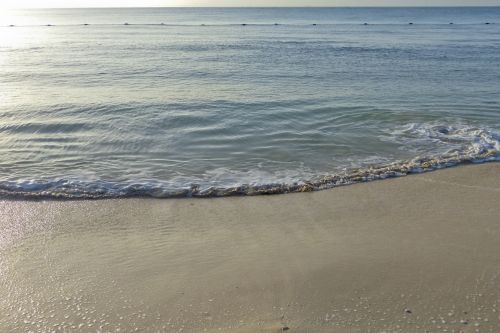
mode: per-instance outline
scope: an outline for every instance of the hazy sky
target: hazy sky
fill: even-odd
[[[60,7],[116,7],[141,6],[145,7],[164,6],[462,6],[471,5],[475,6],[482,5],[500,5],[500,0],[0,0],[0,8],[6,8],[47,7],[51,8]]]

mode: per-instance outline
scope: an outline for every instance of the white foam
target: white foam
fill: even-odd
[[[221,167],[207,171],[202,175],[195,177],[178,176],[168,180],[148,179],[140,179],[120,182],[104,181],[92,175],[78,177],[70,177],[12,180],[0,181],[0,195],[18,197],[81,198],[140,197],[174,197],[247,195],[281,193],[316,190],[360,182],[401,176],[412,173],[423,172],[469,162],[500,161],[500,134],[493,128],[482,128],[460,124],[444,125],[435,123],[410,123],[386,132],[385,140],[401,143],[410,151],[420,152],[423,148],[430,149],[431,153],[422,155],[416,155],[411,159],[403,161],[394,161],[382,156],[371,156],[358,160],[346,158],[343,168],[338,168],[330,173],[318,173],[300,164],[295,167],[272,172],[259,166],[255,169],[244,171]]]

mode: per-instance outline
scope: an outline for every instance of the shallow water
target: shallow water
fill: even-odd
[[[482,332],[497,332],[500,325],[500,248],[499,235],[500,164],[448,169],[430,174],[300,195],[196,200],[169,200],[137,199],[59,201],[0,200],[0,332],[184,332],[279,333],[284,325],[296,333],[367,332],[458,332],[478,329]]]
[[[155,196],[159,197],[272,193],[308,190],[420,171],[472,161],[488,161],[500,159],[500,8],[295,9],[199,9],[31,10],[3,13],[0,19],[0,141],[0,191],[1,195],[79,197]]]

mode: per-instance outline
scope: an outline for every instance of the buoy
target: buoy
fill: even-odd
[[[363,25],[365,25],[365,26],[369,24],[365,22]]]
[[[412,21],[411,23],[410,21],[409,25],[413,25]]]

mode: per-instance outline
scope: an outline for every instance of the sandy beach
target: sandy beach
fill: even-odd
[[[279,332],[285,330],[291,332],[499,332],[500,326],[500,163],[457,167],[429,173],[343,187],[312,193],[215,199],[135,199],[88,201],[0,201],[0,332],[60,332],[64,331],[95,332]]]

